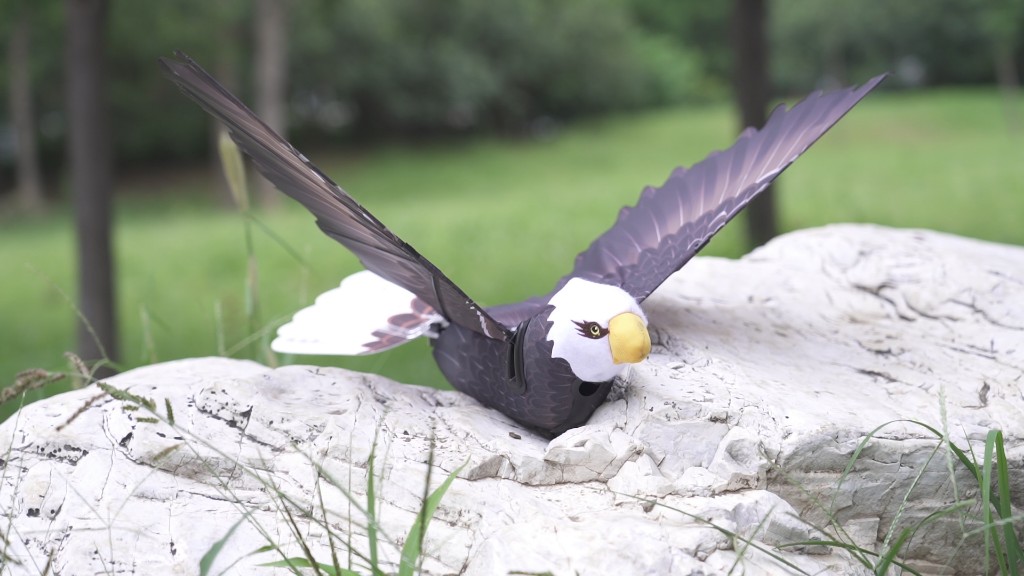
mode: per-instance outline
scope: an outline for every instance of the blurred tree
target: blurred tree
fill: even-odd
[[[1016,52],[1021,48],[1021,41],[1024,34],[1024,0],[1000,0],[991,4],[983,16],[982,23],[990,39],[997,81],[1005,94],[1006,110],[1010,125],[1016,130],[1020,130],[1021,124],[1017,102],[1020,84],[1019,65]]]
[[[174,50],[182,50],[212,68],[222,50],[239,50],[232,37],[225,34],[223,15],[238,2],[231,0],[176,0],[172,2],[117,2],[110,5],[105,39],[108,76],[106,90],[108,96],[114,157],[119,166],[163,162],[182,158],[201,159],[208,153],[210,142],[206,138],[209,123],[204,115],[190,114],[195,109],[160,73],[155,63],[158,57],[168,55]]]
[[[1005,87],[1016,87],[1019,83],[1019,77],[1017,71],[1016,51],[1020,45],[1024,20],[1024,0],[1003,0],[994,4],[983,16],[982,23],[991,40],[997,78],[1000,84]]]
[[[662,0],[590,0],[586,3],[545,0],[304,0],[287,4],[286,23],[303,32],[287,39],[287,62],[302,63],[287,70],[290,135],[301,140],[315,137],[332,139],[498,130],[523,134],[539,133],[563,120],[620,110],[721,97],[732,84],[729,25],[734,2],[666,2]],[[884,69],[898,72],[890,85],[987,83],[1021,74],[1024,46],[1020,41],[1020,18],[999,13],[1001,7],[1019,5],[1019,0],[834,0],[825,3],[802,0],[773,0],[771,6],[772,85],[784,93],[802,93],[816,86],[856,82]],[[255,3],[242,0],[176,0],[172,2],[121,2],[110,6],[108,38],[109,98],[115,156],[121,165],[202,158],[211,151],[207,122],[154,69],[155,58],[182,48],[239,89],[247,102],[256,103],[255,84]],[[41,88],[61,85],[62,42],[39,40],[62,38],[66,3],[7,0],[0,3],[0,40],[6,50],[18,1],[32,6],[34,44],[31,59],[43,176],[56,173],[65,145],[67,122],[60,91]],[[8,110],[12,76],[6,66],[0,68],[0,106]],[[1009,38],[995,53],[993,23]]]
[[[359,137],[398,133],[415,134],[496,129],[528,133],[562,119],[679,101],[699,95],[700,55],[662,36],[652,37],[637,24],[627,4],[616,0],[594,0],[584,3],[537,0],[421,0],[351,0],[343,3],[311,1],[295,4],[296,28],[305,31],[291,46],[304,64],[292,69],[297,121],[334,131],[345,129]]]
[[[700,82],[699,93],[712,98],[724,97],[728,92],[728,85],[733,67],[732,48],[729,35],[725,31],[729,28],[732,9],[730,2],[674,2],[662,0],[632,0],[632,10],[640,27],[648,34],[669,38],[682,49],[699,55],[697,65],[701,72],[688,80]],[[664,62],[668,67],[674,63]]]
[[[13,8],[15,12],[8,38],[9,105],[14,134],[16,184],[15,188],[16,200],[21,209],[28,212],[40,212],[45,204],[37,140],[37,126],[33,98],[31,70],[31,32],[32,28],[31,7],[27,2],[16,2]]]
[[[287,127],[288,23],[288,9],[287,0],[256,0],[254,16],[254,42],[255,112],[274,130],[282,136],[287,137]],[[266,179],[258,176],[258,201],[261,206],[266,207],[281,205],[281,196]]]
[[[110,225],[111,211],[112,160],[108,135],[110,131],[105,90],[106,78],[104,51],[104,39],[107,14],[107,0],[66,0],[67,35],[66,56],[66,106],[69,124],[68,152],[77,237],[78,261],[78,300],[81,317],[77,333],[78,353],[83,360],[90,361],[105,359],[116,362],[119,357],[115,317]]]
[[[734,61],[733,82],[735,98],[739,108],[742,127],[762,127],[766,120],[766,112],[770,95],[769,80],[769,48],[767,38],[767,0],[734,0],[731,35]],[[752,246],[762,245],[778,234],[775,203],[775,190],[773,185],[752,201],[746,211],[748,239]]]
[[[1022,23],[1019,16],[1008,16],[1007,11],[1017,0],[834,0],[826,3],[801,0],[774,0],[772,13],[773,76],[779,86],[791,91],[802,91],[816,85],[834,85],[855,83],[887,69],[895,72],[892,83],[908,86],[991,83],[996,79],[991,31],[985,24],[986,19],[993,18],[1003,26],[1017,30],[1014,34],[1019,38]],[[1018,73],[1023,46],[1018,40],[1011,49]]]

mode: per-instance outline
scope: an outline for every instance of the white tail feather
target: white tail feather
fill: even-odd
[[[291,321],[280,327],[271,348],[280,353],[327,355],[361,355],[374,353],[389,349],[421,336],[429,334],[432,325],[445,322],[443,318],[419,300],[415,295],[369,271],[361,271],[344,279],[339,286],[318,296],[313,305],[298,311]]]

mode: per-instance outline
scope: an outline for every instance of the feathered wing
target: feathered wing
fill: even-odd
[[[260,172],[280,190],[301,203],[314,215],[321,230],[356,254],[365,267],[387,280],[412,292],[449,321],[491,338],[504,341],[511,337],[508,329],[496,321],[424,257],[390,231],[377,219],[270,128],[188,56],[176,52],[177,59],[160,59],[164,72],[187,95],[224,124],[239,147],[252,158]]]
[[[422,336],[430,336],[436,325],[444,326],[446,321],[415,295],[367,270],[363,270],[345,278],[339,286],[318,296],[313,304],[297,312],[292,320],[280,327],[270,347],[276,352],[298,354],[341,355],[363,355],[385,351]]]
[[[619,286],[641,302],[700,250],[717,232],[855,105],[886,76],[881,75],[860,86],[829,93],[815,92],[788,110],[783,104],[776,108],[762,130],[747,129],[733,146],[725,151],[715,152],[689,169],[677,168],[661,188],[646,188],[636,206],[622,209],[615,224],[577,256],[573,271],[558,283],[560,289],[572,276]]]

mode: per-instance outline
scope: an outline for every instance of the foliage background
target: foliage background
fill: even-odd
[[[383,220],[486,305],[545,292],[581,250],[645,184],[659,184],[673,165],[694,163],[711,150],[727,146],[739,127],[731,110],[730,2],[498,0],[294,0],[289,3],[289,137]],[[883,70],[894,71],[882,94],[874,95],[785,178],[780,204],[783,230],[844,220],[931,228],[1024,245],[1024,181],[1018,82],[1024,57],[1024,0],[774,0],[770,1],[771,77],[779,99],[863,80]],[[240,218],[223,201],[208,120],[159,73],[155,60],[177,49],[187,51],[248,102],[252,102],[252,6],[242,0],[153,2],[120,1],[111,3],[107,48],[114,151],[117,167],[115,230],[120,324],[125,343],[124,367],[185,356],[224,353],[268,360],[243,342],[252,334],[246,313],[245,254]],[[32,30],[31,66],[49,213],[29,218],[7,207],[14,175],[8,109],[9,68],[0,65],[0,290],[0,384],[32,365],[63,370],[62,351],[73,349],[74,279],[65,153],[64,14],[62,2],[0,0],[0,46],[26,15]],[[303,265],[263,235],[258,235],[260,324],[268,329],[357,267],[354,258],[323,237],[302,210],[288,204],[280,211],[259,215],[304,257]],[[295,359],[381,372],[403,381],[442,384],[423,342],[410,350],[362,360]],[[709,247],[712,254],[740,255],[745,246],[735,224]]]
[[[616,111],[672,104],[717,101],[728,98],[731,64],[729,44],[730,2],[493,0],[484,3],[471,0],[302,0],[289,3],[289,89],[292,135],[299,143],[351,143],[386,138],[427,137],[493,131],[509,135],[528,135],[564,121]],[[888,88],[996,83],[1000,48],[1010,53],[1018,79],[1024,57],[1022,0],[838,0],[826,2],[775,0],[770,5],[771,73],[779,95],[804,93],[810,89],[859,82],[886,69],[897,73]],[[174,2],[114,2],[110,12],[109,64],[115,157],[121,169],[203,158],[209,149],[205,117],[189,113],[191,106],[155,70],[155,60],[177,48],[188,52],[245,97],[251,84],[251,3],[238,0],[178,0]],[[59,176],[63,160],[63,46],[64,16],[61,3],[3,0],[0,15],[28,11],[33,33],[32,64],[46,173],[52,179]],[[0,115],[0,191],[11,181],[9,137],[5,147]],[[0,40],[21,20],[0,17]],[[0,102],[6,110],[6,68],[0,70]]]

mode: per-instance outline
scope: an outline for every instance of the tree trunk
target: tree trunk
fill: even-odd
[[[76,225],[78,256],[78,299],[81,316],[77,332],[78,354],[86,361],[107,360],[116,361],[118,357],[114,301],[113,268],[111,249],[111,209],[112,163],[106,93],[104,42],[107,7],[107,0],[67,0],[66,91],[69,134],[68,147],[71,186]]]
[[[997,80],[1003,96],[1008,128],[1015,133],[1021,129],[1021,120],[1018,107],[1020,88],[1020,81],[1017,71],[1017,65],[1012,42],[1005,42],[997,41],[993,51]]]
[[[254,24],[255,28],[255,53],[254,57],[255,77],[255,111],[268,125],[282,136],[286,136],[287,126],[287,12],[286,0],[257,0],[255,4]],[[258,203],[264,207],[280,205],[281,196],[268,181],[260,177],[255,180],[258,184]]]
[[[753,126],[760,128],[764,125],[769,98],[767,24],[767,0],[733,0],[732,39],[734,63],[734,92],[741,116],[742,127]],[[763,244],[778,234],[774,185],[752,200],[746,210],[748,238],[752,248]]]
[[[26,212],[38,212],[42,210],[45,201],[39,160],[31,78],[30,19],[28,9],[24,8],[11,29],[8,52],[9,90],[10,113],[14,131],[16,158],[16,184],[15,195],[19,207]]]

